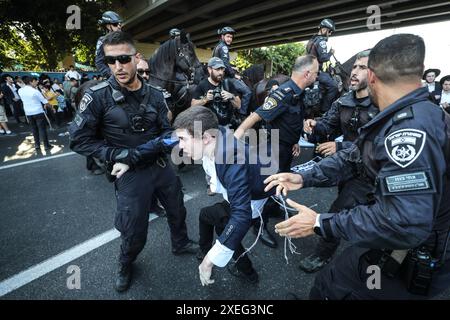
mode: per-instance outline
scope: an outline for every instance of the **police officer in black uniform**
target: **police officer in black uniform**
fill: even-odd
[[[170,150],[164,139],[173,132],[167,121],[167,109],[161,91],[146,84],[136,74],[137,64],[136,51],[132,38],[125,33],[119,31],[108,34],[104,39],[105,62],[110,66],[112,75],[108,80],[93,87],[85,93],[79,109],[70,128],[71,150],[86,156],[90,155],[110,163],[120,162],[129,165],[132,169],[115,181],[117,208],[115,226],[121,233],[122,242],[121,247],[119,272],[115,287],[117,291],[124,291],[129,287],[132,275],[132,264],[146,243],[149,208],[154,194],[158,197],[166,210],[171,234],[172,250],[174,254],[190,253],[195,254],[199,247],[188,238],[185,221],[186,211],[184,206],[181,182],[172,169],[164,153]],[[146,143],[145,157],[135,148]]]
[[[122,20],[120,16],[116,12],[112,11],[107,11],[103,13],[102,18],[98,22],[106,31],[108,33],[121,30],[121,24]],[[103,41],[106,36],[102,36],[97,40],[96,51],[95,64],[98,72],[100,72],[101,76],[105,78],[109,78],[111,76],[111,72],[109,67],[104,61]]]
[[[350,89],[352,90],[334,102],[328,112],[322,117],[316,120],[308,119],[305,122],[305,132],[311,132],[309,142],[317,142],[328,141],[320,144],[317,151],[324,156],[329,156],[340,150],[350,147],[357,138],[359,129],[371,120],[378,113],[378,109],[372,102],[369,96],[367,82],[368,57],[371,50],[366,50],[357,55],[352,69],[350,81]],[[339,193],[338,197],[330,207],[329,212],[338,212],[344,209],[350,209],[359,204],[363,204],[367,203],[367,195],[372,191],[372,187],[366,180],[360,177],[356,177],[347,181],[340,183],[338,187]],[[340,242],[339,239],[326,240],[321,237],[313,253],[300,261],[300,268],[306,272],[315,272],[327,264],[338,247]],[[343,142],[331,141],[327,140],[343,135]]]
[[[225,76],[231,78],[235,78],[235,72],[230,63],[229,48],[230,47],[236,32],[233,28],[229,27],[225,27],[218,30],[218,35],[220,35],[220,40],[218,44],[213,51],[212,57],[216,57],[221,59],[225,65]]]
[[[450,232],[450,118],[443,110],[428,100],[429,91],[421,85],[425,53],[425,45],[422,38],[411,34],[397,34],[381,40],[370,52],[368,67],[368,81],[372,101],[380,108],[380,113],[360,130],[360,135],[353,147],[342,150],[300,175],[294,174],[275,175],[266,180],[267,188],[277,186],[277,192],[311,186],[330,186],[358,175],[365,176],[374,188],[367,204],[333,213],[318,214],[309,208],[289,201],[300,213],[277,225],[276,229],[279,234],[294,237],[304,237],[315,233],[327,239],[342,238],[353,244],[323,269],[317,276],[310,294],[311,299],[421,299],[433,297],[450,286],[450,249],[448,245]]]
[[[275,141],[271,136],[271,147],[279,147],[279,171],[284,172],[290,172],[291,164],[293,156],[298,156],[300,152],[298,143],[303,129],[304,109],[302,102],[302,91],[316,80],[318,71],[318,61],[313,55],[307,55],[297,58],[293,67],[291,79],[281,85],[267,97],[264,104],[260,107],[245,120],[237,130],[235,134],[237,138],[242,138],[247,130],[251,128],[258,122],[263,120],[270,135],[272,129],[279,130],[279,141]],[[271,247],[277,247],[275,239],[267,229],[261,239],[263,243]],[[267,222],[268,217],[263,215],[265,222]],[[272,157],[277,156],[276,154],[272,153]],[[256,222],[255,227],[259,227]]]
[[[240,114],[245,116],[248,115],[249,106],[252,96],[252,92],[242,80],[240,75],[234,70],[230,63],[229,50],[235,35],[237,31],[228,26],[218,30],[218,35],[220,35],[220,40],[218,44],[213,51],[212,57],[216,57],[221,59],[225,65],[225,77],[232,79],[232,82],[237,91],[241,96],[241,107],[239,111]]]
[[[319,32],[311,38],[307,44],[306,50],[308,54],[312,54],[318,59],[320,72],[318,78],[318,80],[322,87],[325,88],[326,92],[321,101],[321,111],[326,112],[330,107],[332,103],[337,97],[339,92],[337,83],[333,79],[327,69],[331,57],[334,53],[334,49],[331,49],[328,53],[327,45],[328,37],[336,30],[334,22],[330,19],[323,19],[319,26]]]

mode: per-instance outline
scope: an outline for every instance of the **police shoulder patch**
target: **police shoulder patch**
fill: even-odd
[[[267,97],[265,100],[264,105],[263,103],[262,109],[268,111],[266,110],[270,110],[276,107],[277,107],[278,103],[276,99],[272,97]]]
[[[81,113],[86,110],[87,107],[93,100],[92,96],[88,93],[85,93],[79,105],[79,107],[80,113]]]
[[[395,131],[388,136],[386,138],[384,143],[386,151],[390,159],[395,163],[401,167],[404,168],[408,167],[411,164],[417,159],[423,150],[426,140],[426,132],[420,130],[407,128]]]

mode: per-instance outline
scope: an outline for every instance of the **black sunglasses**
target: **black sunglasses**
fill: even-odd
[[[129,63],[132,59],[132,56],[136,55],[134,54],[132,54],[130,55],[109,56],[105,56],[104,58],[104,62],[107,64],[111,65],[115,64],[116,61],[119,61],[120,64],[125,64]]]
[[[116,27],[122,24],[118,23],[111,23],[112,26]]]
[[[138,69],[137,71],[139,75],[143,75],[145,73],[149,75],[150,75],[150,70],[148,69],[143,70],[145,69]]]

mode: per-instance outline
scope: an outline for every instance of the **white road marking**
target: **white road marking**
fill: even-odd
[[[35,280],[88,253],[120,237],[120,232],[115,229],[112,229],[99,235],[46,260],[0,282],[0,297],[1,297]],[[200,193],[194,193],[184,195],[184,202],[188,202]],[[152,213],[149,216],[149,222],[159,217]]]
[[[0,166],[0,170],[8,169],[11,168],[24,165],[35,163],[39,162],[53,159],[67,156],[77,154],[74,152],[67,152],[69,153],[57,154],[59,155],[50,156],[42,158],[31,160],[13,164],[8,165]]]

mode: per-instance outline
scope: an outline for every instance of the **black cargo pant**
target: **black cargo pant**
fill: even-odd
[[[368,196],[373,190],[372,185],[366,180],[359,178],[354,178],[343,183],[338,186],[338,196],[331,206],[328,212],[333,213],[337,213],[345,209],[350,209],[356,206],[367,204],[368,200]],[[323,259],[330,258],[336,251],[340,243],[340,239],[325,240],[324,238],[320,238],[315,250],[315,253]]]
[[[153,199],[153,195],[156,195],[166,210],[171,237],[172,249],[178,249],[186,245],[189,240],[185,221],[186,215],[186,210],[184,206],[182,187],[180,179],[176,175],[171,166],[167,163],[164,168],[156,164],[143,168],[139,168],[127,172],[120,178],[115,181],[117,204],[117,212],[115,220],[115,228],[121,232],[121,237],[122,241],[121,245],[120,262],[123,264],[128,264],[133,262],[142,250],[146,242],[150,207]]]
[[[325,113],[327,111],[330,109],[331,105],[338,97],[339,93],[338,86],[335,80],[333,80],[333,79],[329,73],[321,71],[318,76],[318,80],[322,88],[324,88],[326,92],[325,93],[322,99],[321,104],[321,112]]]
[[[381,272],[379,280],[379,289],[375,288],[370,289],[367,283],[373,284],[372,278],[375,274],[373,270],[369,268],[372,264],[368,258],[368,249],[352,246],[345,250],[329,264],[324,267],[317,275],[310,293],[310,299],[315,300],[393,300],[419,300],[428,299],[442,292],[450,286],[450,260],[434,273],[429,296],[416,295],[409,292],[400,275],[390,279]]]
[[[199,232],[200,234],[199,245],[203,253],[205,254],[212,248],[214,237],[214,229],[218,236],[220,236],[228,223],[231,213],[230,205],[227,201],[223,201],[201,209],[199,217]],[[244,247],[240,244],[234,251],[233,258],[235,260],[239,259],[236,264],[238,270],[246,274],[250,274],[253,270],[252,262],[251,261],[246,254],[240,257],[245,251]]]

